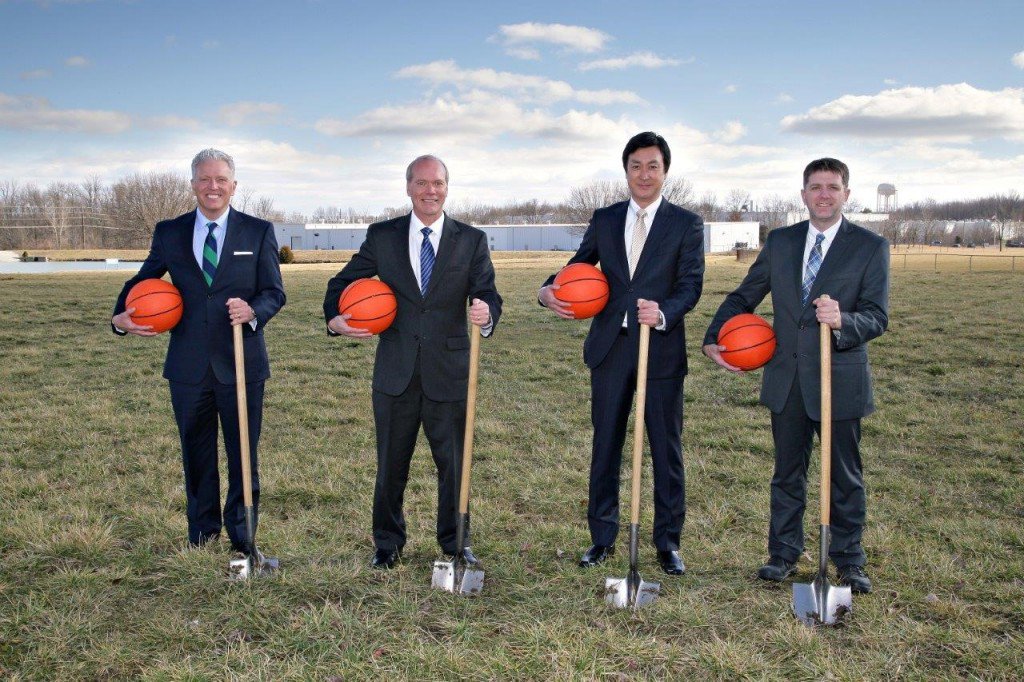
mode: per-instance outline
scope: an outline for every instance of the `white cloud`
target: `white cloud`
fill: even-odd
[[[666,58],[660,57],[650,52],[638,52],[628,56],[590,61],[581,63],[578,68],[582,71],[587,71],[596,69],[611,70],[619,70],[634,67],[653,69],[692,63],[696,60],[692,57],[684,61],[672,58]]]
[[[558,24],[547,24],[529,22],[500,26],[498,35],[491,38],[501,42],[508,48],[534,43],[545,43],[558,46],[568,51],[591,53],[602,49],[611,36],[601,31],[581,26]]]
[[[724,143],[733,143],[746,135],[747,129],[743,124],[737,121],[727,121],[721,129],[713,133],[714,138]]]
[[[540,52],[535,48],[523,46],[525,47],[507,47],[505,51],[508,55],[524,60],[533,61],[539,61],[541,58]]]
[[[966,83],[933,87],[909,87],[884,91],[874,95],[847,95],[812,109],[805,114],[788,116],[782,119],[782,130],[807,134],[825,134],[880,138],[895,137],[910,137],[963,140],[981,137],[1006,137],[1017,139],[1024,137],[1024,88],[1006,88],[1000,91],[981,90]]]
[[[738,87],[734,84],[728,84],[723,88],[723,92],[727,94],[733,94],[738,91]]]
[[[890,86],[894,86],[899,85],[899,81],[897,79],[891,78],[885,78],[883,81],[884,84]]]
[[[120,112],[112,111],[77,109],[58,109],[53,107],[46,98],[31,96],[11,96],[0,93],[0,128],[20,130],[36,130],[111,134],[123,132],[131,126],[130,116]]]
[[[793,97],[787,93],[783,92],[777,95],[774,101],[775,104],[786,104],[791,103],[795,101]]]
[[[40,68],[22,72],[18,77],[22,80],[35,80],[47,78],[51,77],[51,72],[47,69]]]
[[[1024,50],[1013,55],[1012,62],[1017,68],[1024,69]]]
[[[65,59],[64,64],[69,67],[78,68],[89,66],[91,63],[85,56],[77,55]]]
[[[531,75],[502,72],[487,68],[481,69],[464,69],[458,66],[454,60],[442,60],[424,64],[407,66],[399,70],[395,75],[400,78],[416,78],[435,85],[451,84],[461,89],[480,88],[514,93],[518,96],[534,101],[548,102],[552,101],[571,100],[594,104],[628,103],[633,104],[642,102],[641,98],[631,91],[605,90],[576,90],[567,82]]]
[[[622,120],[616,122],[599,113],[591,113],[572,110],[558,116],[541,109],[525,109],[512,99],[501,95],[477,90],[466,94],[463,98],[441,97],[414,104],[381,107],[367,111],[350,120],[323,118],[316,122],[315,129],[326,135],[350,137],[375,136],[429,138],[480,138],[487,139],[509,134],[530,138],[573,139],[594,139],[608,135],[621,136],[624,128],[635,127],[631,122],[627,127]]]
[[[275,122],[284,110],[284,105],[277,103],[246,101],[240,101],[222,106],[218,111],[218,115],[221,121],[229,126],[258,125]]]

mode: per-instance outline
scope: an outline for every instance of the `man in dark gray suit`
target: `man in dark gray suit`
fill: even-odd
[[[770,559],[757,573],[762,580],[781,581],[791,574],[804,548],[803,525],[808,465],[814,432],[820,433],[820,367],[819,324],[826,323],[833,331],[832,376],[832,473],[830,557],[838,569],[840,583],[849,585],[854,592],[871,592],[871,583],[864,570],[866,559],[861,540],[867,510],[860,453],[860,419],[874,411],[867,342],[885,332],[888,323],[889,247],[887,240],[846,220],[841,211],[849,195],[849,169],[840,160],[825,158],[811,162],[804,170],[802,196],[811,220],[769,232],[765,245],[742,282],[722,303],[705,335],[703,352],[716,363],[734,372],[741,371],[724,360],[716,338],[722,325],[736,314],[752,312],[770,291],[772,300],[777,347],[774,355],[764,369],[760,401],[770,409],[775,451],[775,469],[771,484],[771,519],[768,544]]]
[[[466,318],[480,328],[485,337],[492,333],[502,311],[502,300],[495,287],[494,273],[484,232],[448,217],[442,212],[448,189],[448,169],[439,158],[427,155],[416,158],[406,169],[407,191],[414,208],[409,215],[371,225],[357,255],[329,282],[323,305],[329,334],[361,339],[372,335],[347,323],[350,314],[338,315],[339,294],[354,280],[376,276],[393,289],[399,307],[393,324],[380,335],[373,374],[373,407],[376,430],[378,466],[373,506],[374,567],[390,569],[400,557],[406,538],[406,526],[402,508],[411,459],[421,423],[426,434],[438,473],[437,541],[447,556],[456,552],[456,524],[469,369],[469,341]],[[477,563],[467,540],[464,555],[468,564]]]

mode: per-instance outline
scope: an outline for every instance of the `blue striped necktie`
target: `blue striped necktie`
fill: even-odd
[[[822,244],[825,238],[824,234],[819,233],[809,255],[802,284],[802,305],[806,306],[809,298],[811,289],[818,273],[822,260]]]
[[[202,268],[204,277],[208,286],[211,286],[217,267],[218,262],[217,249],[217,242],[214,232],[218,224],[214,222],[210,222],[206,224],[208,232],[203,249],[203,257]]]
[[[420,230],[423,235],[423,240],[421,244],[420,255],[421,294],[425,296],[430,280],[435,259],[435,254],[433,246],[430,240],[432,229],[425,227]]]

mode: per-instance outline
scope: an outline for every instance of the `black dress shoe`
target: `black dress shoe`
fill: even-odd
[[[609,557],[614,555],[614,546],[593,545],[583,553],[579,565],[580,567],[587,568],[594,567],[604,562]]]
[[[839,583],[842,585],[847,585],[851,588],[851,592],[863,594],[871,593],[872,589],[872,583],[862,567],[857,565],[848,565],[838,569],[839,577]]]
[[[382,569],[391,569],[400,558],[400,551],[397,549],[389,549],[377,548],[371,561],[372,567]]]
[[[775,582],[781,582],[794,572],[795,566],[795,562],[789,562],[780,557],[774,556],[758,570],[757,575],[759,579]]]
[[[673,575],[682,575],[686,569],[685,565],[679,555],[678,551],[665,551],[659,550],[657,553],[659,565],[666,574]]]

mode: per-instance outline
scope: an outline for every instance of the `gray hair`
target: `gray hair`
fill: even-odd
[[[235,171],[235,166],[233,158],[225,152],[212,148],[208,148],[199,152],[193,159],[191,165],[192,178],[195,179],[196,174],[196,170],[199,165],[208,161],[222,161],[226,163],[230,170],[233,178]]]
[[[420,162],[430,160],[435,161],[441,165],[444,170],[445,176],[445,182],[447,183],[449,179],[449,173],[446,164],[438,157],[434,155],[428,154],[426,155],[422,155],[414,159],[408,166],[406,172],[406,181],[411,183],[414,166]]]

